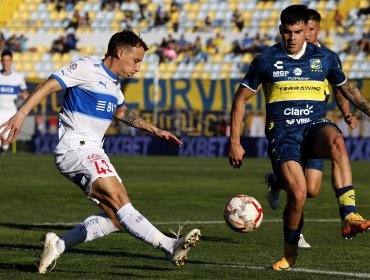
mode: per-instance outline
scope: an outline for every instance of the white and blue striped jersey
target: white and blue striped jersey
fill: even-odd
[[[124,103],[124,99],[119,78],[108,69],[98,57],[91,56],[80,59],[64,67],[53,73],[50,77],[56,79],[64,89],[66,89],[63,106],[59,114],[59,128],[58,130],[59,142],[54,153],[61,154],[76,147],[76,143],[83,141],[95,145],[100,146],[105,133],[109,126],[113,117],[116,108],[122,107]]]
[[[9,74],[4,74],[0,71],[0,112],[8,112],[12,115],[16,113],[17,109],[15,102],[19,94],[23,91],[27,90],[26,84],[24,78],[21,74],[16,72],[12,72]]]

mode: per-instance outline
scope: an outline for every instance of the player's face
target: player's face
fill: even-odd
[[[318,42],[318,37],[320,30],[320,23],[316,21],[310,20],[309,19],[307,26],[307,32],[306,41],[311,43],[313,44],[317,44]]]
[[[5,72],[9,72],[11,70],[12,60],[11,56],[7,55],[5,55],[1,58],[2,70]]]
[[[140,71],[140,65],[144,57],[145,52],[143,47],[131,47],[127,49],[119,49],[117,53],[117,55],[119,59],[118,64],[119,62],[117,73],[118,71],[117,75],[123,78],[127,78],[131,77],[135,74]]]
[[[306,38],[307,30],[307,25],[303,22],[305,21],[299,21],[301,22],[291,25],[281,25],[280,30],[283,42],[288,53],[293,55],[299,53],[300,49],[301,50]]]

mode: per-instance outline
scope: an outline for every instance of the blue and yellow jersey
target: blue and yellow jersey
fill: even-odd
[[[343,84],[347,79],[341,68],[341,64],[338,56],[333,52],[325,48],[316,46],[312,44],[305,44],[300,58],[292,58],[285,50],[283,44],[276,44],[264,50],[252,63],[241,84],[243,86],[247,87],[253,91],[256,91],[259,85],[262,84],[266,100],[266,123],[268,127],[277,124],[287,126],[298,125],[320,120],[326,117],[325,102],[326,97],[325,86],[325,78],[331,84],[335,86]]]

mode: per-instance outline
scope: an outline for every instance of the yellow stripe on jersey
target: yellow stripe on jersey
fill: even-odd
[[[325,83],[320,81],[284,81],[282,82],[265,84],[264,91],[266,95],[267,102],[271,103],[279,101],[300,100],[304,100],[325,101]]]
[[[326,95],[330,95],[329,84],[328,80],[326,79],[324,80],[325,86],[324,90]]]

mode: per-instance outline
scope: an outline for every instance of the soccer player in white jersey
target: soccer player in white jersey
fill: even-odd
[[[21,74],[16,72],[12,70],[13,55],[11,51],[7,50],[4,50],[1,55],[1,61],[2,69],[0,73],[0,124],[6,121],[17,112],[16,100],[20,97],[26,99],[28,95],[26,84],[24,78]],[[9,149],[9,144],[5,144],[2,136],[0,142],[0,155],[3,155]],[[7,133],[3,136],[6,137]]]
[[[35,106],[46,96],[62,89],[66,89],[63,107],[59,115],[59,142],[54,152],[56,164],[61,173],[80,187],[104,212],[89,217],[79,225],[60,237],[51,232],[46,234],[43,241],[44,248],[39,261],[38,273],[45,273],[48,267],[54,261],[68,248],[80,243],[90,241],[119,230],[122,226],[133,236],[162,250],[175,265],[183,265],[187,257],[187,252],[199,240],[200,230],[194,229],[181,238],[170,238],[162,233],[134,208],[123,184],[114,167],[102,147],[103,137],[113,118],[117,119],[133,127],[141,129],[178,145],[183,144],[175,135],[146,122],[129,110],[125,106],[119,78],[129,78],[139,71],[145,52],[148,48],[144,41],[132,31],[125,30],[113,35],[109,42],[107,52],[103,60],[96,57],[85,57],[53,73],[48,80],[37,87],[18,111],[9,121],[0,126],[4,130],[1,135],[9,131],[6,143],[14,140],[22,126],[24,119]]]

